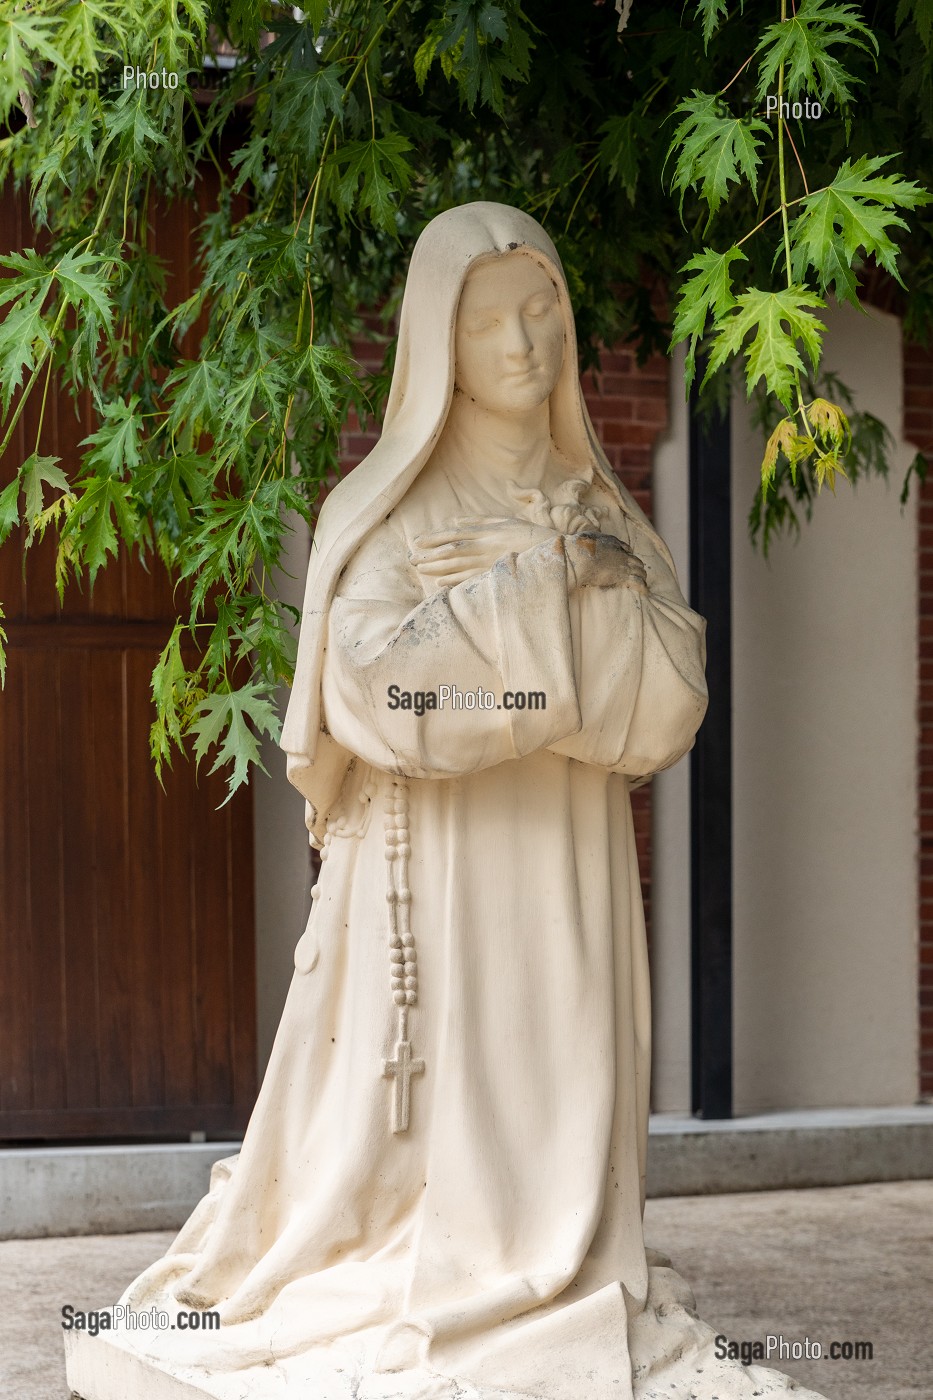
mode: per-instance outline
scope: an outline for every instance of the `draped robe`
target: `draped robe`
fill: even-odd
[[[453,463],[433,461],[345,567],[330,609],[322,675],[325,730],[355,758],[326,824],[324,863],[272,1057],[239,1158],[216,1169],[212,1188],[169,1252],[126,1295],[136,1305],[219,1307],[224,1327],[209,1339],[180,1331],[132,1345],[251,1378],[244,1395],[532,1396],[542,1400],[597,1400],[766,1395],[796,1388],[771,1372],[713,1361],[711,1329],[696,1320],[689,1291],[662,1259],[649,1261],[642,1238],[650,1041],[647,957],[629,789],[687,752],[705,710],[704,621],[687,607],[655,534],[595,487],[590,472],[552,494],[481,485]],[[388,954],[386,839],[400,790],[406,794],[410,914],[417,955],[418,996],[408,1015],[412,1052],[424,1066],[411,1080],[408,1131],[392,1131],[393,1084],[382,1068],[394,1056],[398,1030]],[[417,536],[467,515],[523,515],[562,532],[465,582],[446,588],[423,581],[409,559]],[[574,576],[574,534],[597,529],[628,544],[647,566],[647,585],[582,586]],[[415,711],[389,706],[391,685],[409,692],[485,688],[496,707]],[[544,691],[544,709],[500,708],[505,691]]]

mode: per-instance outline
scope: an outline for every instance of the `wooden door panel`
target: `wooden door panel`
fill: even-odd
[[[52,624],[44,646],[37,629],[10,623],[10,682],[0,702],[0,763],[2,767],[3,855],[0,865],[0,964],[5,970],[0,1028],[0,1138],[235,1131],[244,1126],[255,1090],[255,1036],[251,803],[244,793],[223,808],[224,784],[179,760],[161,791],[148,755],[149,678],[155,657],[146,627],[138,647],[105,647],[97,624],[92,646],[83,646],[74,627],[61,647]]]
[[[120,558],[99,574],[95,585],[70,586],[61,604],[54,588],[54,532],[24,556],[13,537],[0,550],[0,594],[9,640],[9,677],[0,697],[0,1139],[177,1135],[199,1130],[225,1135],[244,1128],[254,1098],[256,1049],[251,794],[245,790],[224,807],[225,781],[178,758],[161,791],[148,754],[151,671],[183,603],[159,561]],[[70,470],[93,423],[89,399],[57,394],[52,380],[40,450],[59,456]],[[191,226],[202,214],[181,204],[170,216],[158,215],[152,235],[181,296],[190,284]],[[22,199],[7,189],[0,200],[0,243],[5,251],[35,244]],[[35,445],[39,404],[28,402],[0,471],[0,489]]]

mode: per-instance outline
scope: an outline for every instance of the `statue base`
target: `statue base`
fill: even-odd
[[[156,1359],[133,1348],[136,1335],[122,1329],[91,1334],[77,1330],[64,1333],[67,1383],[74,1400],[218,1400],[289,1400],[299,1396],[322,1400],[534,1400],[530,1394],[472,1385],[425,1369],[375,1373],[361,1367],[349,1352],[306,1352],[243,1368],[209,1370],[166,1356]],[[610,1386],[611,1394],[630,1400],[748,1400],[757,1397],[779,1400],[825,1400],[821,1396],[773,1370],[715,1359],[712,1330],[693,1318],[695,1346],[670,1348],[661,1338],[666,1319],[652,1309],[642,1315],[640,1357],[631,1388]],[[592,1382],[568,1390],[575,1400],[585,1400],[592,1391]],[[678,1334],[685,1340],[690,1335],[689,1325]],[[166,1351],[171,1351],[170,1333],[165,1333]],[[151,1346],[154,1334],[145,1334]]]
[[[426,1372],[388,1373],[361,1378],[353,1365],[342,1372],[305,1356],[233,1371],[215,1372],[146,1357],[122,1343],[120,1333],[101,1332],[96,1336],[73,1330],[65,1334],[66,1377],[71,1396],[78,1400],[197,1400],[291,1400],[297,1395],[313,1396],[315,1400],[532,1400],[514,1392],[478,1389]]]

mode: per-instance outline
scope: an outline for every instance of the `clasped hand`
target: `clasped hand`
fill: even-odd
[[[415,539],[411,559],[418,572],[442,586],[450,587],[475,577],[491,568],[498,560],[511,553],[519,554],[535,546],[559,538],[559,531],[516,517],[467,517],[456,520],[448,527],[423,533]],[[589,534],[570,538],[573,548],[577,584],[604,587],[628,583],[645,587],[645,568],[625,543],[610,536]]]

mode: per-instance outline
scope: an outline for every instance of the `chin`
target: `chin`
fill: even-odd
[[[498,385],[499,392],[496,396],[499,410],[503,412],[525,412],[539,407],[549,399],[551,391],[547,385],[539,381],[533,381],[507,391],[503,385]]]

